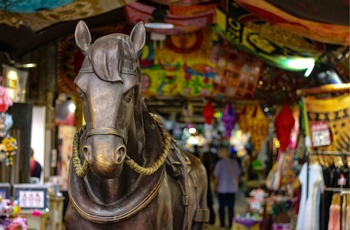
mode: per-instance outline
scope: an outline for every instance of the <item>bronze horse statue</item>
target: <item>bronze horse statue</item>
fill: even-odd
[[[67,229],[143,229],[147,230],[162,229],[202,229],[209,216],[206,202],[207,182],[205,169],[200,160],[193,155],[183,151],[170,136],[163,126],[161,120],[156,116],[149,113],[141,95],[139,57],[146,40],[146,31],[142,22],[136,24],[129,35],[117,33],[98,38],[92,45],[90,32],[86,24],[81,20],[77,25],[75,32],[75,39],[78,46],[85,56],[82,66],[75,80],[75,84],[83,104],[83,111],[86,124],[76,134],[74,138],[72,160],[70,164],[69,181],[69,203],[65,217],[65,224]]]

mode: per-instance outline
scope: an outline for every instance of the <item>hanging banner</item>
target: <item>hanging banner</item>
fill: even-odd
[[[211,59],[213,51],[213,47],[215,35],[210,27],[190,33],[168,36],[161,46],[155,46],[155,43],[148,42],[141,53],[140,64],[142,68],[141,87],[143,95],[148,96],[171,96],[182,95],[187,97],[200,96],[209,96],[212,91],[215,66],[215,59]]]
[[[329,98],[315,99],[312,97],[305,97],[305,105],[311,133],[313,146],[314,150],[321,151],[341,151],[345,152],[349,151],[350,135],[349,136],[350,124],[350,95],[337,96],[339,97]]]
[[[222,45],[219,49],[219,54],[217,59],[216,66],[215,76],[213,82],[213,90],[212,95],[217,97],[222,96],[233,98],[247,99],[251,98],[255,95],[255,91],[259,81],[263,66],[263,62],[259,59],[242,51],[235,49],[231,46],[227,45]]]
[[[210,25],[214,22],[214,17],[215,9],[214,4],[210,10],[203,10],[195,12],[196,11],[191,10],[192,14],[185,13],[185,15],[183,10],[181,14],[174,14],[170,11],[167,12],[167,15],[163,22],[171,24],[174,26],[173,28],[165,29],[152,28],[146,27],[146,31],[162,34],[168,34],[166,35],[174,34],[178,34],[192,32],[203,28]],[[124,8],[124,10],[128,23],[135,24],[141,21],[145,22],[145,23],[153,21],[153,13],[156,8],[152,6],[138,2],[132,2],[134,3],[127,4]],[[172,8],[172,12],[173,11],[179,12],[179,8]],[[189,11],[189,9],[186,10]]]
[[[216,14],[217,28],[219,33],[228,41],[238,47],[256,55],[268,63],[287,70],[294,70],[294,67],[288,66],[288,61],[293,58],[301,58],[303,57],[316,58],[323,54],[325,50],[330,49],[326,44],[314,41],[296,34],[288,32],[288,31],[274,26],[259,18],[241,7],[233,1],[220,1],[217,7]]]
[[[190,33],[167,36],[166,40],[157,45],[157,42],[148,42],[143,49],[140,60],[140,64],[142,68],[141,89],[144,96],[175,96],[180,95],[188,97],[194,97],[198,96],[227,97],[238,99],[251,99],[255,92],[262,71],[263,63],[261,60],[246,53],[238,50],[227,44],[225,45],[219,41],[213,27],[210,27]]]
[[[135,0],[102,0],[104,1],[96,0],[76,0],[72,1],[68,0],[52,1],[39,1],[35,0],[30,3],[26,10],[22,10],[21,12],[27,11],[37,5],[38,8],[40,5],[32,3],[39,3],[44,7],[36,9],[37,11],[30,13],[21,13],[13,12],[9,13],[8,10],[0,10],[0,23],[19,28],[22,24],[36,32],[57,23],[64,21],[76,20],[91,17],[112,11],[134,1]],[[17,4],[9,4],[8,1],[0,1],[8,5],[21,5],[28,4],[28,1],[11,1]],[[52,5],[51,2],[55,2],[54,9],[47,9],[44,5]],[[61,5],[60,8],[56,6]],[[64,2],[59,4],[58,2]],[[67,4],[68,2],[72,3]]]
[[[349,9],[348,11],[349,4],[344,1],[329,1],[325,4],[310,1],[309,4],[306,0],[305,2],[258,0],[234,0],[243,7],[256,15],[260,18],[270,23],[275,26],[295,34],[326,43],[348,46],[350,42],[350,30],[349,25],[347,25],[335,24],[339,17],[346,18],[348,24],[349,14]],[[309,20],[294,16],[286,12],[289,11],[297,12],[300,16],[304,10],[304,16],[311,17],[315,17],[313,20]],[[270,2],[278,3],[278,5],[284,5],[277,8]],[[329,22],[321,23],[322,19],[330,19]],[[339,7],[336,9],[335,4]],[[281,10],[282,8],[286,11]]]

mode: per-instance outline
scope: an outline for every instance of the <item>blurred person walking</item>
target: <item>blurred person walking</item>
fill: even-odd
[[[208,185],[207,190],[207,205],[209,209],[210,213],[209,218],[209,224],[213,225],[215,222],[216,217],[215,212],[213,208],[213,199],[212,188],[211,184],[214,166],[214,158],[213,153],[209,150],[202,154],[201,160],[206,170],[207,174]]]
[[[231,229],[234,215],[235,197],[236,193],[239,191],[239,184],[241,172],[240,166],[237,160],[229,157],[229,147],[225,147],[218,153],[221,158],[216,164],[214,170],[214,193],[218,195],[220,224],[221,228],[225,228],[226,226]],[[226,213],[225,208],[228,207],[228,225],[226,225]]]
[[[39,181],[41,177],[42,167],[38,161],[34,158],[34,151],[31,147],[30,154],[31,154],[30,161],[30,177],[34,177],[38,179]]]

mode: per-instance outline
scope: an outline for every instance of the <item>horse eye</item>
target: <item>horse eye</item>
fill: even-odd
[[[130,102],[132,99],[134,95],[134,88],[131,89],[125,93],[124,97],[127,102]]]

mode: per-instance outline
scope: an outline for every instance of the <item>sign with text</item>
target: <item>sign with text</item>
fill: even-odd
[[[313,122],[311,123],[311,127],[312,139],[313,147],[324,146],[330,145],[331,143],[330,132],[328,122],[324,121],[316,121],[318,122]]]

